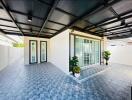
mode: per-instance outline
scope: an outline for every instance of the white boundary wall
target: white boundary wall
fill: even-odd
[[[23,58],[24,53],[24,49],[22,48],[18,48],[7,46],[0,45],[0,70],[1,70],[7,66],[11,64],[17,60],[21,59],[22,58]]]

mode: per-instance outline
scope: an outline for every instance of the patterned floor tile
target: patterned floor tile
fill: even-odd
[[[94,77],[93,77],[86,81],[81,83],[80,84],[64,73],[56,67],[50,63],[37,64],[25,66],[23,65],[23,61],[18,61],[18,62],[11,65],[5,68],[4,70],[0,71],[0,100],[129,100],[130,98],[130,87],[132,83],[132,76],[131,71],[132,73],[132,67],[123,65],[115,64],[110,65],[110,69]],[[94,71],[92,69],[93,73],[98,71],[98,68],[94,68]],[[85,76],[92,72],[88,72],[91,70],[85,72]],[[100,66],[100,68],[104,69],[104,66]]]

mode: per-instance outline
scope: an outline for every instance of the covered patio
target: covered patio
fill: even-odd
[[[0,100],[131,100],[132,70],[132,65],[131,61],[132,57],[131,52],[132,46],[132,40],[128,39],[132,36],[132,0],[0,0]],[[77,61],[77,65],[71,67],[77,67],[80,69],[76,74],[82,75],[78,78],[71,75],[72,68],[71,68],[70,62],[74,57],[78,59]],[[105,50],[109,50],[113,53],[110,58],[108,66],[105,65],[104,54]]]

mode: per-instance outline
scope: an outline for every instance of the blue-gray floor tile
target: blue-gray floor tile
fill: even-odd
[[[109,70],[106,71],[79,84],[77,82],[50,63],[36,64],[32,65],[24,66],[22,60],[12,64],[1,71],[0,72],[0,100],[129,100],[130,98],[130,88],[132,81],[132,76],[131,71],[132,73],[132,68],[129,66],[122,65],[116,64],[111,65]],[[90,72],[88,70],[84,76],[89,75],[88,73],[92,73]],[[99,66],[103,68],[104,70],[104,66]],[[96,72],[99,69],[95,69]]]

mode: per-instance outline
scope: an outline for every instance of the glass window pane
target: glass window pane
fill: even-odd
[[[29,48],[30,52],[29,50],[30,54],[30,63],[37,63],[37,41],[33,40],[30,40],[29,43]]]
[[[89,66],[87,65],[99,64],[100,54],[100,41],[98,40],[91,39],[87,38],[83,38],[83,37],[76,36],[75,39],[75,52],[76,50],[75,55],[78,57],[79,61],[79,66],[84,67]]]
[[[40,50],[41,50],[40,53],[40,58],[41,56],[40,61],[43,62],[47,61],[47,49],[46,51],[47,47],[47,42],[41,41],[40,42],[40,47],[41,45]]]

